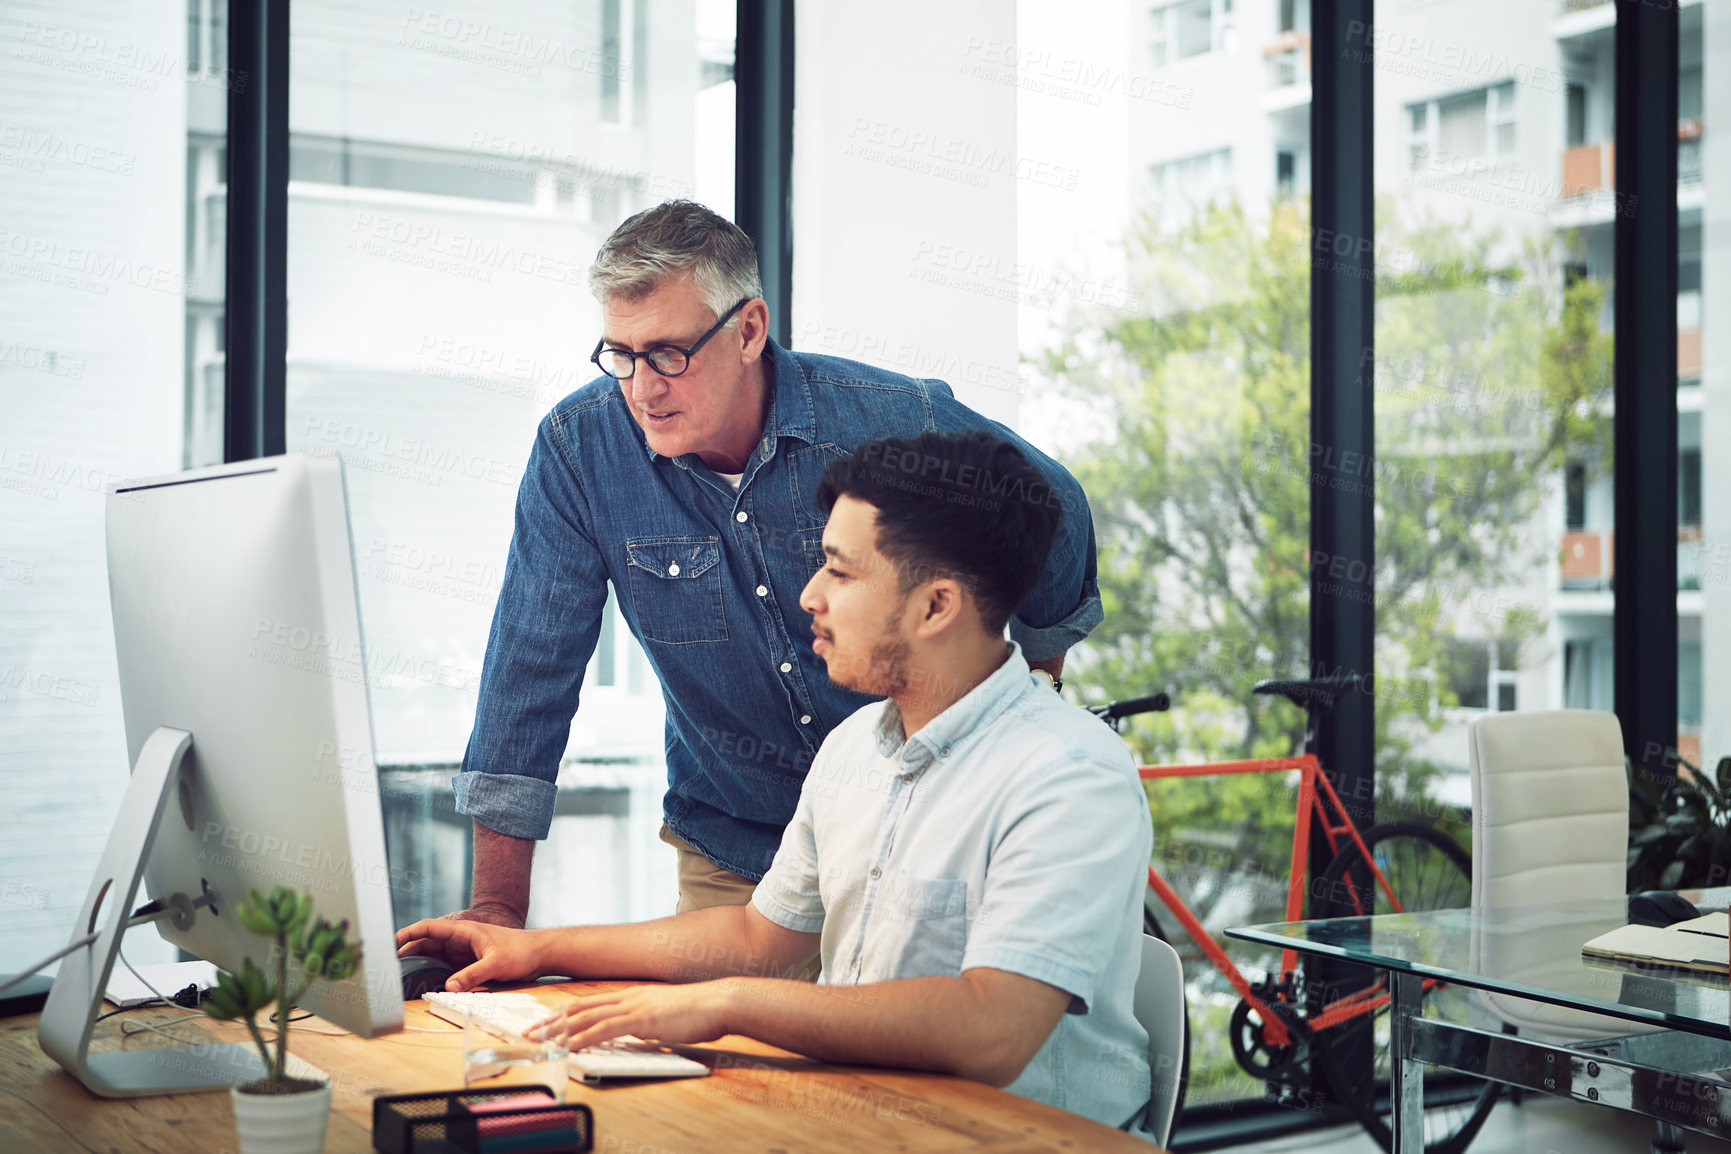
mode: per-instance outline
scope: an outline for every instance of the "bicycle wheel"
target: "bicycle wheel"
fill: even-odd
[[[1464,907],[1470,903],[1470,859],[1457,842],[1430,826],[1409,821],[1377,825],[1362,835],[1369,852],[1406,912]],[[1345,1021],[1317,1034],[1313,1050],[1320,1058],[1331,1089],[1385,1151],[1392,1149],[1390,1094],[1390,1028],[1387,1004],[1380,1009]],[[1424,1124],[1426,1154],[1460,1154],[1475,1137],[1500,1093],[1501,1084],[1438,1071],[1426,1072]],[[1351,917],[1396,912],[1356,845],[1350,842],[1325,870],[1315,917]],[[1323,1000],[1370,988],[1387,989],[1387,975],[1372,968],[1331,961],[1332,982]],[[1465,1020],[1467,990],[1435,984],[1422,995],[1425,1015]],[[1366,1050],[1372,1058],[1367,1071],[1362,1059]]]
[[[1187,1092],[1190,1066],[1191,1030],[1188,1010],[1186,1005],[1180,1072],[1176,1099],[1170,1133],[1176,1135]],[[1158,900],[1151,891],[1146,895],[1144,909],[1144,928],[1146,933],[1170,945],[1174,944],[1161,927],[1151,907]]]

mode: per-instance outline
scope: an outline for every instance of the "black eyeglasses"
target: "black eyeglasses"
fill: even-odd
[[[688,349],[669,344],[657,346],[643,352],[634,352],[622,349],[605,347],[605,337],[599,341],[590,358],[606,375],[620,380],[629,379],[634,375],[636,361],[643,358],[660,376],[677,377],[688,369],[690,361],[701,349],[751,298],[743,298],[719,318],[717,322]]]

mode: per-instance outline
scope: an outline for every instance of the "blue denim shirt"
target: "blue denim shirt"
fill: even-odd
[[[1101,621],[1092,520],[1081,488],[1064,468],[1008,430],[958,402],[944,382],[915,379],[847,360],[788,352],[771,342],[765,347],[772,395],[764,430],[736,491],[692,453],[671,459],[651,451],[615,380],[603,377],[565,397],[542,422],[520,487],[513,538],[484,662],[476,718],[455,788],[457,809],[499,833],[538,840],[550,829],[557,772],[612,582],[622,613],[661,682],[666,703],[667,826],[717,865],[755,881],[766,873],[799,798],[803,779],[825,735],[871,699],[833,685],[810,645],[810,619],[797,600],[819,565],[825,516],[814,499],[823,468],[868,439],[984,428],[1016,444],[1045,475],[1064,512],[1043,580],[1011,620],[1010,633],[1032,661],[1058,656]]]

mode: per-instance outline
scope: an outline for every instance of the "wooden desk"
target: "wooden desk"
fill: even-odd
[[[715,1070],[705,1078],[600,1088],[569,1082],[567,1100],[587,1103],[595,1116],[595,1150],[612,1154],[727,1154],[731,1152],[964,1152],[988,1147],[997,1152],[1148,1152],[1156,1148],[1104,1125],[990,1087],[952,1077],[866,1067],[831,1067],[743,1037],[732,1036],[706,1046],[683,1049]],[[10,1154],[121,1151],[140,1154],[233,1153],[235,1142],[230,1103],[226,1092],[114,1100],[96,1098],[42,1053],[36,1041],[36,1014],[0,1020],[0,1149]],[[405,1026],[438,1029],[441,1033],[405,1032],[369,1040],[295,1030],[290,1051],[325,1071],[333,1083],[333,1108],[325,1150],[331,1154],[370,1153],[372,1098],[379,1094],[449,1089],[461,1084],[461,1032],[412,1002],[406,1007]],[[169,1043],[149,1031],[122,1038],[120,1023],[132,1019],[162,1024],[187,1012],[173,1007],[133,1011],[99,1023],[92,1051],[145,1048]],[[246,1041],[244,1026],[199,1019],[169,1031],[190,1040]],[[559,1005],[570,992],[611,988],[618,984],[566,983],[531,987],[548,1004]],[[297,1026],[333,1030],[314,1018]]]

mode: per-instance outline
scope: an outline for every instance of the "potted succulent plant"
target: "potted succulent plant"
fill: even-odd
[[[252,891],[235,912],[244,928],[273,938],[274,973],[268,975],[247,956],[239,973],[220,971],[204,1011],[218,1020],[243,1020],[257,1045],[266,1073],[265,1078],[230,1088],[241,1154],[298,1154],[322,1151],[330,1111],[330,1086],[325,1082],[287,1076],[289,1012],[316,976],[337,982],[353,974],[361,955],[360,945],[347,943],[347,920],[334,926],[325,919],[313,920],[312,895],[276,885],[266,896]],[[274,1002],[275,1053],[260,1031],[255,1015]],[[290,978],[291,958],[296,973]]]

